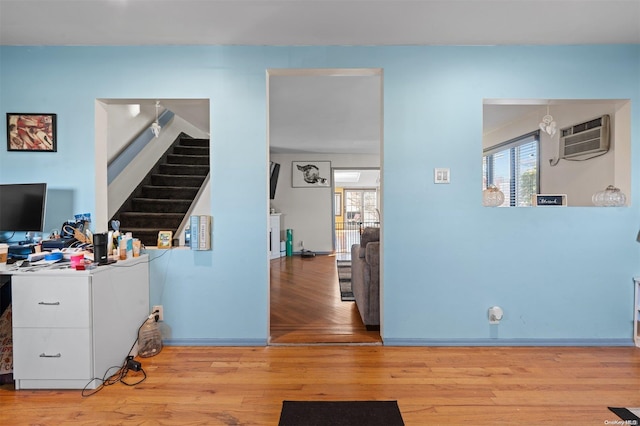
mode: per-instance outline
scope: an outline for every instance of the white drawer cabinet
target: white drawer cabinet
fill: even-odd
[[[50,327],[90,327],[90,286],[88,282],[89,276],[38,276],[32,275],[15,277],[13,281],[18,280],[19,285],[14,285],[12,290],[14,311],[12,320],[15,327],[38,327],[44,324]]]
[[[138,329],[149,313],[149,283],[148,256],[144,256],[86,271],[77,271],[70,269],[58,269],[30,272],[15,271],[12,277],[14,376],[16,389],[44,388],[49,389],[70,389],[95,388],[101,383],[93,378],[103,378],[110,367],[121,365],[135,342]]]
[[[91,376],[91,337],[89,328],[78,329],[70,328],[16,328],[13,336],[14,354],[14,371],[20,371],[20,380],[36,380],[40,379],[65,381],[76,380],[84,381],[83,387],[87,382],[86,378]]]

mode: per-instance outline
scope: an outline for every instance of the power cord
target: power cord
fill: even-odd
[[[146,373],[139,362],[134,360],[132,356],[128,356],[120,367],[116,366],[110,367],[102,378],[94,378],[82,389],[82,397],[88,397],[94,395],[105,387],[119,383],[129,386],[134,386],[143,382],[147,378]],[[137,381],[132,383],[125,381],[126,376],[128,375],[129,371],[141,372],[143,376]],[[96,380],[103,382],[98,387],[88,394],[87,389],[91,383]],[[115,373],[109,376],[109,372],[114,369],[118,369]]]
[[[127,268],[136,266],[140,263],[139,262],[131,264],[124,265],[119,263],[120,262],[116,262],[108,265],[111,267],[118,268]],[[155,261],[160,258],[167,254],[171,250],[164,250],[163,253],[155,257],[151,258],[149,258],[148,263]],[[133,258],[131,259],[135,259],[137,258]]]
[[[130,355],[138,340],[138,336],[141,329],[148,319],[154,318],[156,322],[159,320],[159,311],[156,310],[144,320],[137,330],[136,338],[131,347],[126,358],[121,366],[113,366],[108,369],[107,370],[102,378],[92,378],[82,390],[82,397],[88,397],[97,393],[105,387],[119,383],[121,383],[127,386],[134,386],[143,382],[147,376],[139,361],[136,361],[132,355]],[[142,373],[142,377],[137,381],[132,383],[124,380],[130,371]],[[96,380],[101,382],[99,386],[91,392],[88,393],[88,387]],[[110,375],[108,373],[114,369],[118,370]]]
[[[16,231],[12,232],[10,236],[5,238],[5,240],[0,239],[0,243],[10,243],[13,238],[14,237],[16,232],[14,232]]]

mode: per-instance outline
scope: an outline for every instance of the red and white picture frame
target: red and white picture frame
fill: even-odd
[[[56,127],[56,114],[46,113],[7,113],[7,151],[32,151],[57,152]]]

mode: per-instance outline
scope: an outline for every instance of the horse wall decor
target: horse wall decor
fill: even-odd
[[[331,175],[331,161],[294,161],[292,164],[292,187],[330,187],[331,183],[330,179]]]

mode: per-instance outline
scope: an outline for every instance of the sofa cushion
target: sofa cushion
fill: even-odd
[[[366,227],[363,231],[360,237],[360,244],[358,254],[359,258],[364,258],[366,251],[366,247],[369,242],[379,242],[379,236],[380,228],[374,227]]]
[[[380,241],[380,228],[376,227],[368,227],[363,230],[360,239],[360,244],[362,247],[366,247],[367,243],[374,241]]]
[[[379,269],[380,259],[380,242],[370,242],[372,243],[367,245],[365,257],[365,262],[373,269]]]

